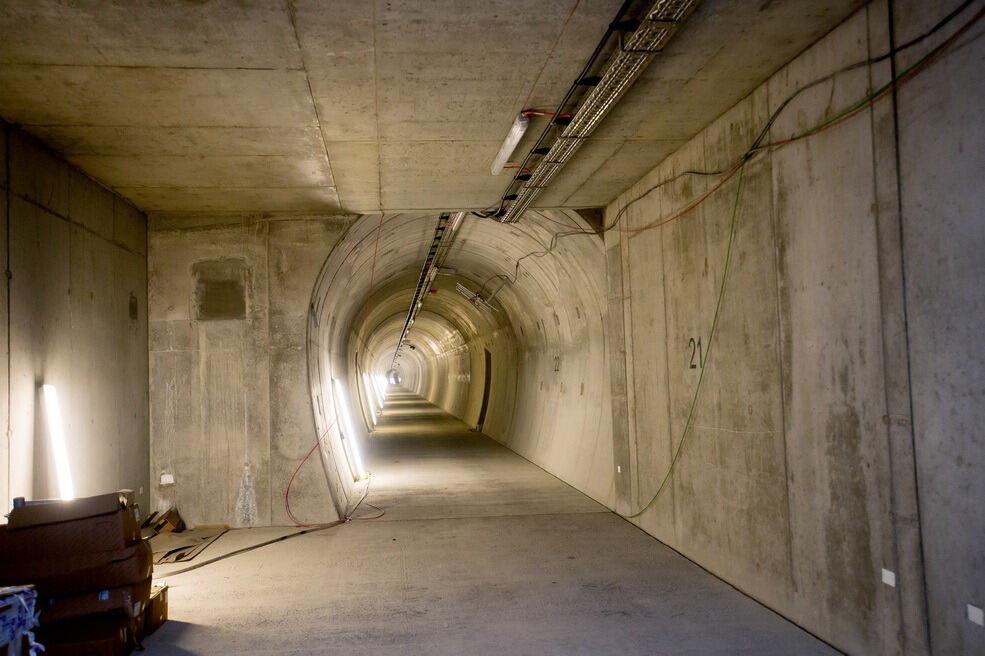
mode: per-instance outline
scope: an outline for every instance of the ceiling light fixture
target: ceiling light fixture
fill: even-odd
[[[514,120],[505,140],[491,166],[491,171],[492,175],[499,175],[522,138],[526,131],[530,120],[528,116],[524,113],[520,113]]]
[[[391,364],[391,369],[395,367],[403,346],[407,340],[408,334],[423,303],[424,294],[429,292],[431,284],[438,273],[444,259],[447,255],[466,214],[465,212],[457,212],[453,217],[447,213],[440,214],[434,233],[432,243],[428,251],[406,320],[398,341]]]
[[[621,35],[618,48],[597,80],[593,79],[591,88],[573,115],[560,122],[556,118],[553,123],[564,127],[551,146],[540,145],[549,133],[547,129],[520,167],[519,171],[503,196],[503,202],[496,216],[502,223],[514,223],[550,183],[553,178],[571,159],[603,119],[638,78],[654,57],[665,49],[666,45],[698,4],[699,0],[654,0],[639,22],[619,21],[612,24],[590,60],[589,68],[604,42],[616,31],[633,29],[632,33]],[[572,94],[570,90],[555,114],[560,118]],[[527,167],[531,155],[539,155],[543,158],[535,166]],[[578,81],[586,80],[587,67]]]

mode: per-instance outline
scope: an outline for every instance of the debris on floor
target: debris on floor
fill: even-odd
[[[11,586],[9,587],[0,587],[0,656],[26,656],[41,653],[32,630],[38,625],[35,607],[37,594],[32,586]]]
[[[151,596],[152,552],[150,543],[142,538],[137,506],[132,491],[123,491],[73,500],[26,501],[22,498],[16,498],[6,526],[0,526],[0,550],[5,556],[0,562],[0,585],[32,585],[36,591],[40,626],[35,636],[48,654],[125,654],[139,645],[145,631]],[[160,622],[159,612],[155,612],[151,623],[156,627]]]
[[[171,532],[158,534],[149,539],[153,551],[155,564],[167,564],[187,561],[191,560],[228,530],[228,525],[205,525],[191,529],[187,529],[179,533]]]
[[[149,538],[161,534],[172,532],[179,532],[185,530],[185,525],[176,508],[172,508],[162,513],[155,511],[150,514],[141,526],[141,533],[144,538]]]
[[[144,521],[141,527],[143,538],[149,541],[153,554],[153,563],[158,564],[169,564],[191,560],[230,528],[224,524],[198,526],[191,528],[187,528],[176,508],[172,508],[162,513],[154,512]]]

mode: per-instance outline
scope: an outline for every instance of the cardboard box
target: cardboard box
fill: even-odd
[[[122,508],[135,506],[135,499],[132,490],[122,490],[113,493],[71,500],[47,500],[13,508],[8,517],[8,530],[15,530],[33,526],[69,521],[113,513]]]
[[[82,552],[112,551],[128,548],[141,540],[139,525],[133,513],[132,507],[118,508],[113,512],[92,517],[11,529],[5,525],[0,525],[0,552],[14,559],[33,559],[58,558]]]
[[[147,541],[141,541],[122,550],[82,552],[55,558],[26,558],[21,554],[15,553],[13,557],[0,559],[0,584],[34,583],[41,597],[59,596],[72,593],[110,588],[133,584],[142,581],[151,576],[153,552]]]
[[[75,594],[52,597],[39,604],[41,609],[40,622],[44,626],[79,618],[110,613],[115,613],[132,620],[143,614],[149,600],[151,588],[151,577],[135,584]]]
[[[126,617],[110,617],[91,620],[68,622],[41,628],[37,634],[37,641],[45,647],[45,656],[124,656],[134,642],[130,632],[130,624]]]
[[[168,588],[166,585],[161,587],[154,587],[144,613],[143,630],[141,637],[152,634],[167,620],[168,614]]]
[[[175,508],[172,508],[165,512],[160,514],[156,513],[148,518],[148,520],[144,522],[144,526],[152,529],[154,534],[166,533],[174,531],[177,532],[184,530],[185,526],[183,521]]]

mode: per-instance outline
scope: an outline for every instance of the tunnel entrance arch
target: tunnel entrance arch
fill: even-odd
[[[371,436],[379,408],[367,379],[399,384],[534,461],[546,464],[572,450],[563,444],[569,440],[602,440],[604,453],[611,451],[611,420],[606,379],[595,374],[604,369],[605,346],[602,325],[606,311],[604,251],[601,236],[575,212],[536,212],[511,225],[473,217],[464,220],[439,273],[430,279],[399,361],[394,358],[438,216],[434,214],[365,215],[354,221],[326,260],[313,288],[308,316],[307,358],[310,390],[320,455],[340,517],[360,496],[361,477],[353,455]],[[591,460],[558,462],[558,472],[576,483],[589,480]],[[558,232],[577,236],[558,241]],[[581,395],[594,400],[590,406],[581,402]],[[558,359],[565,359],[565,368],[553,366]]]

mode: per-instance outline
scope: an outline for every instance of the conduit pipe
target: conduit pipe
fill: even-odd
[[[422,306],[427,292],[448,252],[456,234],[465,216],[465,212],[458,212],[452,219],[448,213],[440,215],[429,250],[425,259],[417,286],[411,302],[410,308],[394,353],[390,368],[394,369],[415,319]]]
[[[640,75],[656,54],[661,51],[683,22],[696,7],[698,0],[655,0],[634,32],[620,42],[618,50],[606,66],[599,82],[588,95],[547,153],[531,172],[515,179],[521,183],[512,199],[498,217],[502,223],[515,223],[521,215],[549,184],[553,178],[573,156],[602,120]]]

